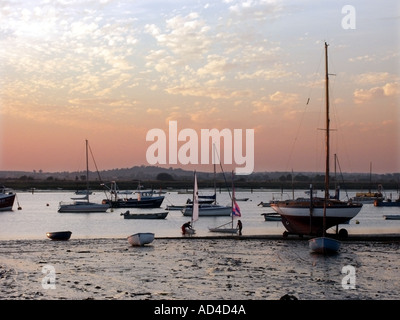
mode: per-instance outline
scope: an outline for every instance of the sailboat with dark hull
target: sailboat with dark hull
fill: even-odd
[[[329,192],[329,182],[330,136],[329,99],[329,82],[327,44],[325,42],[325,69],[326,73],[325,77],[326,93],[326,125],[325,148],[326,152],[325,173],[325,197],[313,197],[313,193],[311,189],[309,198],[301,198],[283,201],[276,201],[271,204],[271,208],[282,216],[282,222],[286,229],[284,236],[292,234],[318,236],[322,236],[323,239],[317,243],[323,245],[321,250],[326,251],[326,243],[333,239],[325,237],[326,230],[330,228],[347,222],[356,216],[360,211],[362,207],[362,203],[354,203],[331,198]],[[332,250],[338,250],[334,248],[338,243],[332,244]]]

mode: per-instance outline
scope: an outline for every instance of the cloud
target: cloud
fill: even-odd
[[[297,103],[298,103],[298,94],[288,93],[283,92],[279,91],[276,91],[276,92],[270,95],[269,97],[271,101],[276,102],[282,105],[293,105]]]
[[[400,95],[400,83],[398,82],[395,82],[391,83],[386,83],[385,85],[378,87],[374,87],[367,90],[363,89],[358,89],[354,91],[353,95],[354,99],[354,103],[359,104],[360,104],[384,97],[389,97],[393,96]]]
[[[244,1],[229,1],[229,11],[235,16],[240,19],[245,20],[265,20],[269,18],[276,18],[281,13],[283,9],[283,5],[279,1],[259,0],[261,1],[253,0],[248,0]]]
[[[227,61],[227,58],[219,55],[213,54],[214,55],[209,55],[207,58],[207,64],[197,70],[197,75],[201,76],[207,76],[211,75],[213,76],[220,77],[224,75],[228,70],[232,68],[232,64],[231,66]]]
[[[166,91],[171,94],[179,94],[185,96],[189,96],[208,97],[214,99],[227,99],[231,97],[241,95],[237,92],[234,92],[230,90],[222,88],[214,87],[208,87],[197,85],[183,85],[167,88]],[[244,91],[243,94],[247,94]]]
[[[293,109],[298,105],[298,98],[299,100],[298,94],[284,92],[280,91],[276,91],[275,93],[271,94],[267,97],[263,97],[257,101],[253,101],[252,104],[254,108],[253,113],[257,114],[258,113],[267,113],[272,114],[278,107],[280,112],[284,112],[285,115],[289,115],[293,113]]]
[[[191,61],[194,59],[202,57],[202,55],[208,51],[211,45],[211,41],[209,35],[210,27],[206,25],[205,21],[199,18],[199,14],[195,12],[191,12],[185,16],[178,15],[166,20],[163,31],[159,26],[152,24],[146,25],[144,30],[155,38],[159,47],[166,49],[174,55],[186,61]]]
[[[355,78],[356,83],[362,85],[372,85],[381,84],[389,81],[393,81],[397,76],[389,73],[390,72],[367,72],[369,73],[364,73],[357,76]]]
[[[145,111],[149,114],[152,115],[160,116],[163,112],[161,109],[155,108],[149,108]]]

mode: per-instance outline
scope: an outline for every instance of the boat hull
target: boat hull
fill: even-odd
[[[281,215],[282,223],[288,232],[293,234],[308,235],[320,235],[323,231],[323,220],[324,210],[323,205],[314,205],[311,211],[309,203],[305,202],[299,205],[291,201],[284,201],[271,204],[271,208]],[[341,202],[333,202],[326,208],[325,231],[333,226],[346,223],[357,215],[362,208],[362,204],[349,204]]]
[[[143,245],[150,244],[154,239],[154,233],[137,233],[132,235],[131,235],[127,238],[130,245],[131,244],[133,246],[145,246]]]
[[[379,207],[399,207],[400,205],[400,200],[392,201],[381,201],[377,200],[375,201],[374,202],[374,206]]]
[[[220,233],[237,234],[238,233],[238,229],[236,228],[209,228],[210,233],[211,232]]]
[[[282,221],[282,219],[280,215],[276,213],[277,214],[273,213],[264,213],[262,214],[264,217],[265,221]]]
[[[189,235],[189,236],[194,234],[196,233],[195,229],[191,228],[185,227],[183,232],[181,233],[184,235]]]
[[[199,205],[199,216],[230,216],[232,212],[232,208],[230,207],[215,205]],[[184,216],[192,216],[192,207],[190,206],[186,206],[182,211]]]
[[[11,193],[13,194],[1,194],[0,197],[0,211],[11,211],[14,203],[15,197],[16,196],[15,193]]]
[[[317,237],[319,238],[314,238],[309,240],[309,247],[313,252],[318,253],[326,254],[327,253],[335,253],[339,251],[340,247],[340,242],[334,239],[326,237]]]
[[[383,216],[385,220],[400,220],[400,215],[385,215]]]
[[[103,204],[110,204],[112,208],[159,208],[164,200],[164,196],[156,196],[158,197],[142,198],[141,200],[137,199],[130,198],[128,199],[118,199],[117,201],[103,200]]]
[[[72,232],[70,231],[59,231],[57,232],[47,232],[46,235],[49,239],[59,241],[66,241],[70,239]]]
[[[109,209],[109,205],[100,204],[92,203],[84,203],[82,204],[76,203],[74,204],[60,204],[60,206],[58,210],[59,213],[88,213],[105,212]]]
[[[168,213],[168,212],[147,213],[133,213],[135,214],[128,213],[124,212],[126,213],[120,214],[124,216],[124,219],[164,219],[167,217]]]

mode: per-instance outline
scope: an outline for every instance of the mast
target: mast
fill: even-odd
[[[89,172],[88,155],[88,141],[86,138],[85,142],[86,140],[86,182],[87,198],[88,203],[89,201]]]
[[[370,173],[369,180],[370,178],[369,189],[369,193],[371,194],[372,177],[372,162],[370,162]]]
[[[234,216],[233,212],[234,208],[234,199],[235,195],[234,186],[234,172],[232,169],[232,191],[231,204],[232,208],[231,217],[231,227],[233,230],[233,222]]]
[[[326,110],[326,152],[325,175],[325,196],[323,216],[323,234],[325,237],[326,215],[326,211],[327,203],[329,199],[329,174],[330,142],[330,129],[329,106],[329,85],[328,62],[328,45],[325,41],[325,78]]]
[[[199,214],[198,196],[198,192],[197,177],[196,171],[194,171],[194,179],[193,198],[191,223],[193,227],[193,223],[198,220]]]
[[[214,194],[215,198],[214,202],[215,206],[217,204],[216,197],[216,166],[215,149],[215,144],[213,144],[213,162],[214,168],[213,166],[214,174],[213,172],[214,178]]]

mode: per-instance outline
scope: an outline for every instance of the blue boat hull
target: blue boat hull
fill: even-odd
[[[340,250],[340,242],[334,239],[326,237],[317,237],[319,238],[314,238],[309,240],[309,246],[312,251],[318,253],[334,253]]]

